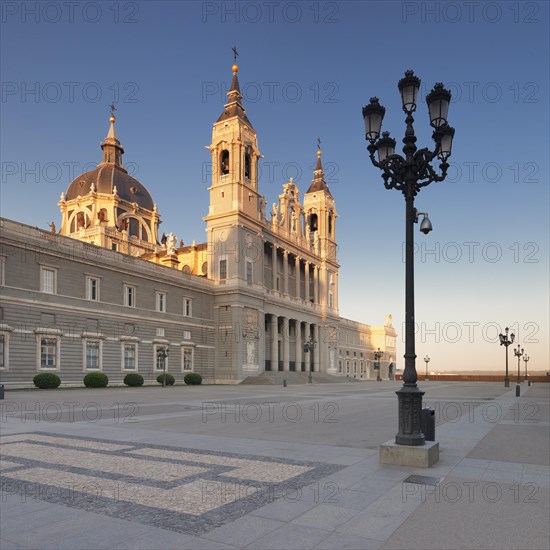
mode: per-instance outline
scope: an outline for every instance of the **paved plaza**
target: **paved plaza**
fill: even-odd
[[[1,404],[1,548],[118,548],[170,549],[275,548],[395,548],[549,548],[549,384],[522,385],[520,398],[500,383],[464,382],[419,382],[426,392],[424,404],[436,410],[440,460],[429,470],[380,465],[378,446],[396,435],[398,382],[375,382],[278,386],[212,386],[9,391]]]

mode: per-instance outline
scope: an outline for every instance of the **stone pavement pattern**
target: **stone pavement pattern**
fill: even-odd
[[[113,389],[95,391],[9,392],[1,407],[1,473],[0,548],[457,548],[549,548],[549,385],[523,386],[520,399],[496,383],[424,382],[425,404],[435,408],[438,421],[437,436],[441,449],[440,461],[429,470],[379,465],[377,446],[395,434],[398,382],[291,387],[226,387]]]

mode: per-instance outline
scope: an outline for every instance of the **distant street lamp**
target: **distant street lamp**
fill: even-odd
[[[414,205],[415,197],[422,188],[434,182],[440,182],[445,179],[449,165],[447,161],[450,157],[455,130],[446,123],[452,94],[439,82],[426,97],[430,123],[434,130],[432,137],[435,143],[434,149],[424,148],[418,149],[413,124],[421,80],[409,69],[398,84],[402,102],[402,108],[406,115],[403,155],[395,153],[396,142],[386,131],[380,136],[385,109],[376,97],[371,98],[370,103],[362,109],[370,159],[373,165],[381,170],[385,188],[398,190],[404,194],[406,206],[405,319],[405,364],[402,388],[397,392],[399,411],[399,427],[395,439],[396,444],[414,446],[425,445],[425,438],[421,428],[422,391],[417,386],[418,375],[416,370],[414,296],[414,224],[418,222],[418,215],[424,215],[419,229],[426,235],[433,229],[428,216],[417,211]],[[436,160],[440,161],[438,174],[435,167]]]
[[[312,339],[310,335],[308,342],[307,340],[304,344],[304,353],[308,353],[312,351],[316,348],[317,342],[313,340]],[[308,378],[308,382],[311,383],[313,382],[311,367],[311,363],[308,367],[309,373]]]
[[[377,381],[381,381],[382,380],[380,374],[380,359],[384,354],[384,352],[380,351],[380,348],[377,349],[379,350],[374,352],[375,361],[375,370],[377,370]]]
[[[499,334],[500,346],[504,345],[506,349],[506,369],[505,378],[504,383],[505,381],[505,388],[510,386],[509,374],[508,363],[508,346],[514,342],[515,336],[512,332],[508,338],[509,329],[507,326],[505,329],[505,336],[501,333]]]
[[[169,355],[169,351],[168,347],[161,347],[157,349],[157,359],[161,359],[162,360],[163,372],[163,382],[162,384],[163,388],[166,387],[166,360]]]
[[[428,364],[430,361],[430,360],[429,356],[426,355],[424,359],[424,360],[426,363],[426,367],[425,380],[428,381]]]
[[[518,343],[517,351],[515,348],[514,353],[514,354],[518,359],[517,379],[517,383],[519,386],[520,382],[520,363],[521,359],[520,359],[524,352],[523,348],[520,349],[520,344]]]
[[[525,364],[525,381],[529,380],[528,379],[527,364],[530,359],[530,358],[526,353],[523,358],[523,360]]]

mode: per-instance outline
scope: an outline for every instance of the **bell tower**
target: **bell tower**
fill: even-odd
[[[312,182],[304,197],[305,228],[307,237],[314,254],[320,257],[320,303],[325,313],[337,314],[338,310],[338,275],[339,265],[337,259],[336,226],[337,214],[334,199],[324,178],[324,173],[321,160],[322,154],[320,147],[320,139],[318,141],[317,161]]]
[[[236,63],[237,52],[234,48],[235,62],[232,67],[232,79],[230,89],[227,93],[227,102],[222,113],[213,126],[211,145],[207,147],[211,154],[211,164],[212,182],[209,188],[210,198],[208,215],[204,219],[207,223],[208,244],[209,248],[208,276],[214,280],[245,279],[250,282],[250,278],[260,281],[261,269],[251,276],[251,269],[241,261],[243,257],[242,250],[243,245],[249,248],[255,245],[253,241],[261,229],[265,218],[265,199],[258,193],[258,160],[261,156],[258,148],[256,132],[251,123],[243,106],[238,77],[239,68]],[[258,240],[257,250],[263,250],[263,244]],[[227,255],[231,258],[223,262]]]

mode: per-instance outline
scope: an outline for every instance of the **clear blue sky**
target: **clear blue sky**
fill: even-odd
[[[548,369],[549,299],[548,285],[549,143],[549,19],[547,2],[280,2],[77,2],[70,6],[63,2],[31,3],[2,3],[1,216],[40,226],[61,218],[56,202],[73,178],[102,159],[99,144],[108,131],[108,104],[117,101],[117,132],[126,151],[124,162],[148,188],[159,207],[165,232],[174,231],[185,243],[205,241],[209,154],[204,148],[211,140],[211,125],[220,115],[231,76],[232,46],[239,48],[239,76],[249,117],[257,132],[263,159],[261,190],[271,204],[291,175],[304,192],[312,178],[317,136],[321,138],[326,171],[338,210],[341,315],[371,324],[381,324],[391,311],[402,355],[404,304],[404,199],[398,192],[385,190],[380,175],[368,159],[360,109],[375,94],[388,111],[383,126],[400,140],[405,128],[396,84],[406,69],[413,69],[422,80],[423,95],[441,80],[455,93],[449,117],[456,133],[449,180],[424,189],[416,200],[417,209],[429,212],[435,230],[426,237],[417,231],[416,280],[417,355],[420,370],[425,353],[431,356],[430,368],[457,371],[474,368],[502,368],[505,350],[496,344],[497,327],[512,326],[531,357],[530,369]],[[422,98],[415,118],[419,147],[431,143],[426,106]]]

